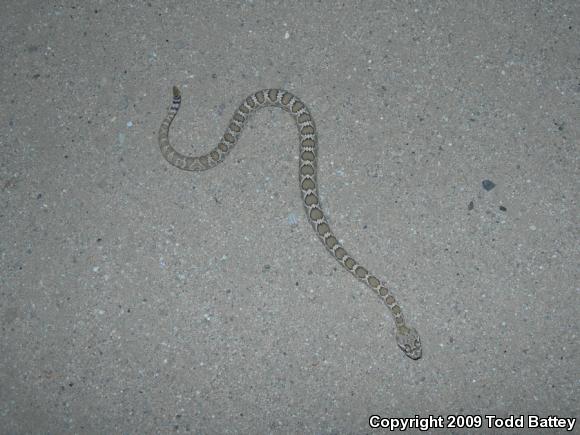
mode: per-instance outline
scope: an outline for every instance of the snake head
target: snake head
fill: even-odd
[[[422,352],[420,337],[416,329],[403,325],[398,327],[396,331],[396,340],[399,347],[408,357],[414,360],[421,358]]]

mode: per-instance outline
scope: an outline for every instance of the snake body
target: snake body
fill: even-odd
[[[266,89],[255,92],[246,98],[237,109],[217,146],[207,154],[196,156],[186,156],[173,149],[168,138],[170,126],[178,111],[181,104],[181,93],[177,87],[173,87],[173,102],[159,130],[159,145],[163,156],[171,164],[182,170],[195,171],[207,170],[221,163],[235,145],[247,121],[254,112],[261,108],[271,106],[278,107],[289,113],[294,119],[298,128],[299,138],[299,185],[307,218],[318,237],[329,252],[343,267],[373,290],[383,301],[390,311],[394,319],[396,330],[396,341],[401,350],[412,359],[419,359],[422,354],[420,338],[416,329],[407,326],[400,306],[385,284],[349,255],[332,231],[320,206],[317,188],[317,135],[314,121],[307,107],[299,98],[287,91],[279,89]]]

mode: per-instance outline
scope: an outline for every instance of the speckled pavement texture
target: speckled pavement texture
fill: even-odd
[[[5,1],[0,18],[1,77],[0,110],[0,434],[285,433],[338,434],[389,433],[369,427],[371,414],[387,418],[469,415],[580,417],[579,149],[580,89],[580,2],[283,2],[273,1],[199,2],[29,1]],[[411,324],[421,332],[424,358],[412,362],[396,347],[392,318],[376,296],[344,270],[324,250],[304,216],[297,183],[298,141],[291,117],[278,109],[263,110],[254,117],[226,162],[209,172],[191,174],[170,166],[159,153],[156,131],[170,104],[172,84],[181,86],[184,103],[170,135],[176,148],[189,154],[205,152],[216,144],[237,104],[253,90],[282,87],[301,97],[314,115],[319,133],[319,180],[322,204],[336,233],[356,258],[390,285]],[[481,429],[432,429],[430,433],[513,433],[518,431],[488,428],[485,419]],[[564,428],[524,433],[567,433]]]

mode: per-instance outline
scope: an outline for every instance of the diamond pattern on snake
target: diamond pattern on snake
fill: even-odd
[[[299,146],[299,187],[307,218],[324,247],[344,268],[374,291],[386,305],[393,317],[395,325],[396,341],[400,349],[412,360],[420,359],[422,353],[420,337],[416,329],[407,325],[400,306],[384,282],[371,273],[348,253],[331,230],[320,204],[317,186],[317,134],[314,121],[307,107],[298,97],[287,91],[280,89],[266,89],[255,92],[243,100],[235,112],[217,146],[206,154],[195,156],[187,156],[180,153],[171,146],[169,139],[169,129],[181,105],[181,93],[177,87],[173,87],[173,102],[159,130],[159,145],[163,156],[171,164],[179,169],[191,171],[203,171],[214,167],[222,162],[236,144],[248,120],[255,111],[265,107],[279,107],[292,116],[298,128]]]

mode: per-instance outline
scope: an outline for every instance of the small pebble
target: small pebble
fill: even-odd
[[[491,180],[487,180],[487,179],[482,181],[482,185],[485,190],[488,191],[492,190],[495,186],[495,182],[494,184]]]
[[[288,216],[288,223],[292,226],[298,225],[299,219],[298,221],[298,216],[294,213],[290,213]]]

